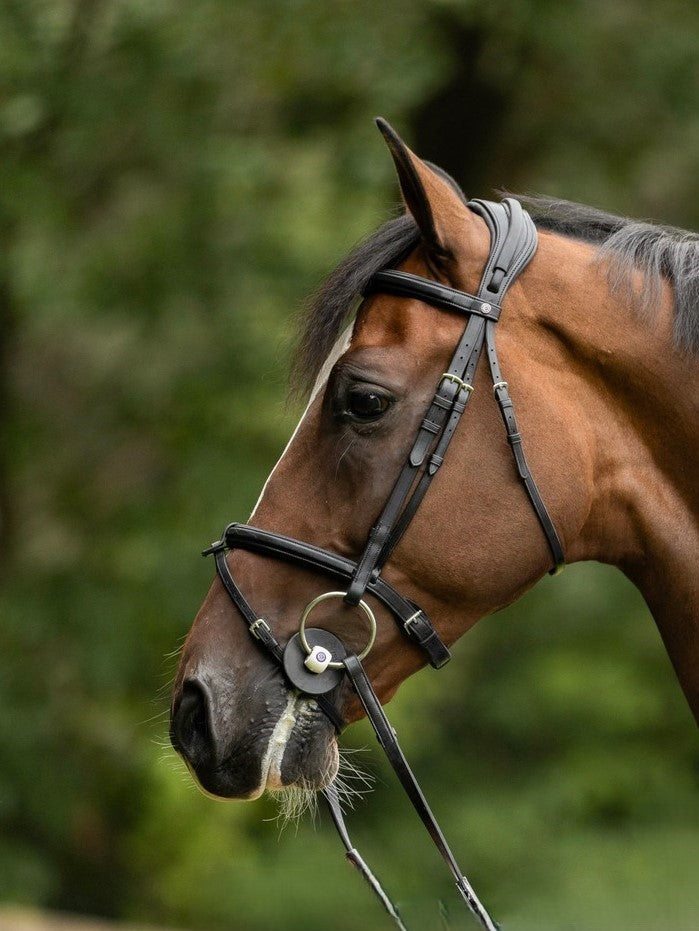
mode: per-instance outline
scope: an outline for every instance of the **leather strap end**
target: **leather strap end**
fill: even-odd
[[[431,667],[436,669],[440,669],[450,661],[451,657],[451,652],[435,633],[433,639],[422,645],[428,654]]]
[[[523,451],[521,435],[516,433],[513,437],[508,436],[508,440],[512,448],[517,469],[520,478],[524,481],[530,479],[531,474]]]
[[[433,436],[428,434],[421,433],[418,437],[411,450],[409,459],[412,467],[417,468],[423,463]]]

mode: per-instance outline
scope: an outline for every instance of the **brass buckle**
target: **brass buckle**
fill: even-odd
[[[258,618],[249,628],[250,632],[256,639],[260,640],[262,639],[258,631],[262,627],[266,632],[271,634],[271,629],[266,621],[262,618]]]
[[[447,380],[452,382],[458,385],[459,390],[464,390],[470,393],[474,391],[474,387],[466,382],[458,376],[452,373],[442,373],[442,380]]]

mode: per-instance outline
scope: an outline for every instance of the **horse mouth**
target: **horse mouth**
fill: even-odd
[[[271,734],[262,760],[259,792],[248,797],[256,798],[266,790],[276,791],[294,787],[315,791],[321,790],[331,783],[337,773],[339,765],[339,750],[334,734],[330,734],[325,717],[313,700],[291,692],[285,708],[277,721]]]

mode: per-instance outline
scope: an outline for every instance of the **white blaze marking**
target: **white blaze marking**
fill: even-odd
[[[282,454],[267,478],[250,518],[252,520],[263,498],[268,485],[274,474],[293,442],[310,408],[326,381],[334,364],[349,346],[353,325],[351,324],[339,337],[322,367],[312,391],[309,401],[297,425]]]
[[[290,694],[285,709],[276,723],[269,740],[261,765],[261,778],[257,793],[252,793],[248,798],[256,798],[267,788],[282,788],[281,767],[286,746],[297,720],[297,713],[303,713],[303,698],[299,695]],[[352,324],[339,337],[322,367],[312,391],[308,404],[299,421],[280,458],[268,476],[251,516],[252,520],[263,498],[269,482],[294,440],[311,406],[327,380],[334,364],[349,346],[351,338]],[[301,707],[297,710],[297,702],[302,702]]]

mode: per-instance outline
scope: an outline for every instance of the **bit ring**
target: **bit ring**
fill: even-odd
[[[322,602],[334,598],[344,599],[347,592],[337,591],[329,591],[313,599],[307,606],[302,615],[298,632],[300,642],[306,653],[310,655],[312,651],[305,634],[306,622],[313,609]],[[363,599],[358,602],[358,607],[363,611],[369,622],[370,628],[369,640],[364,650],[356,657],[361,661],[366,657],[372,648],[375,641],[377,629],[376,619],[372,610]],[[331,661],[327,668],[338,669],[344,668],[344,662],[338,661]]]

